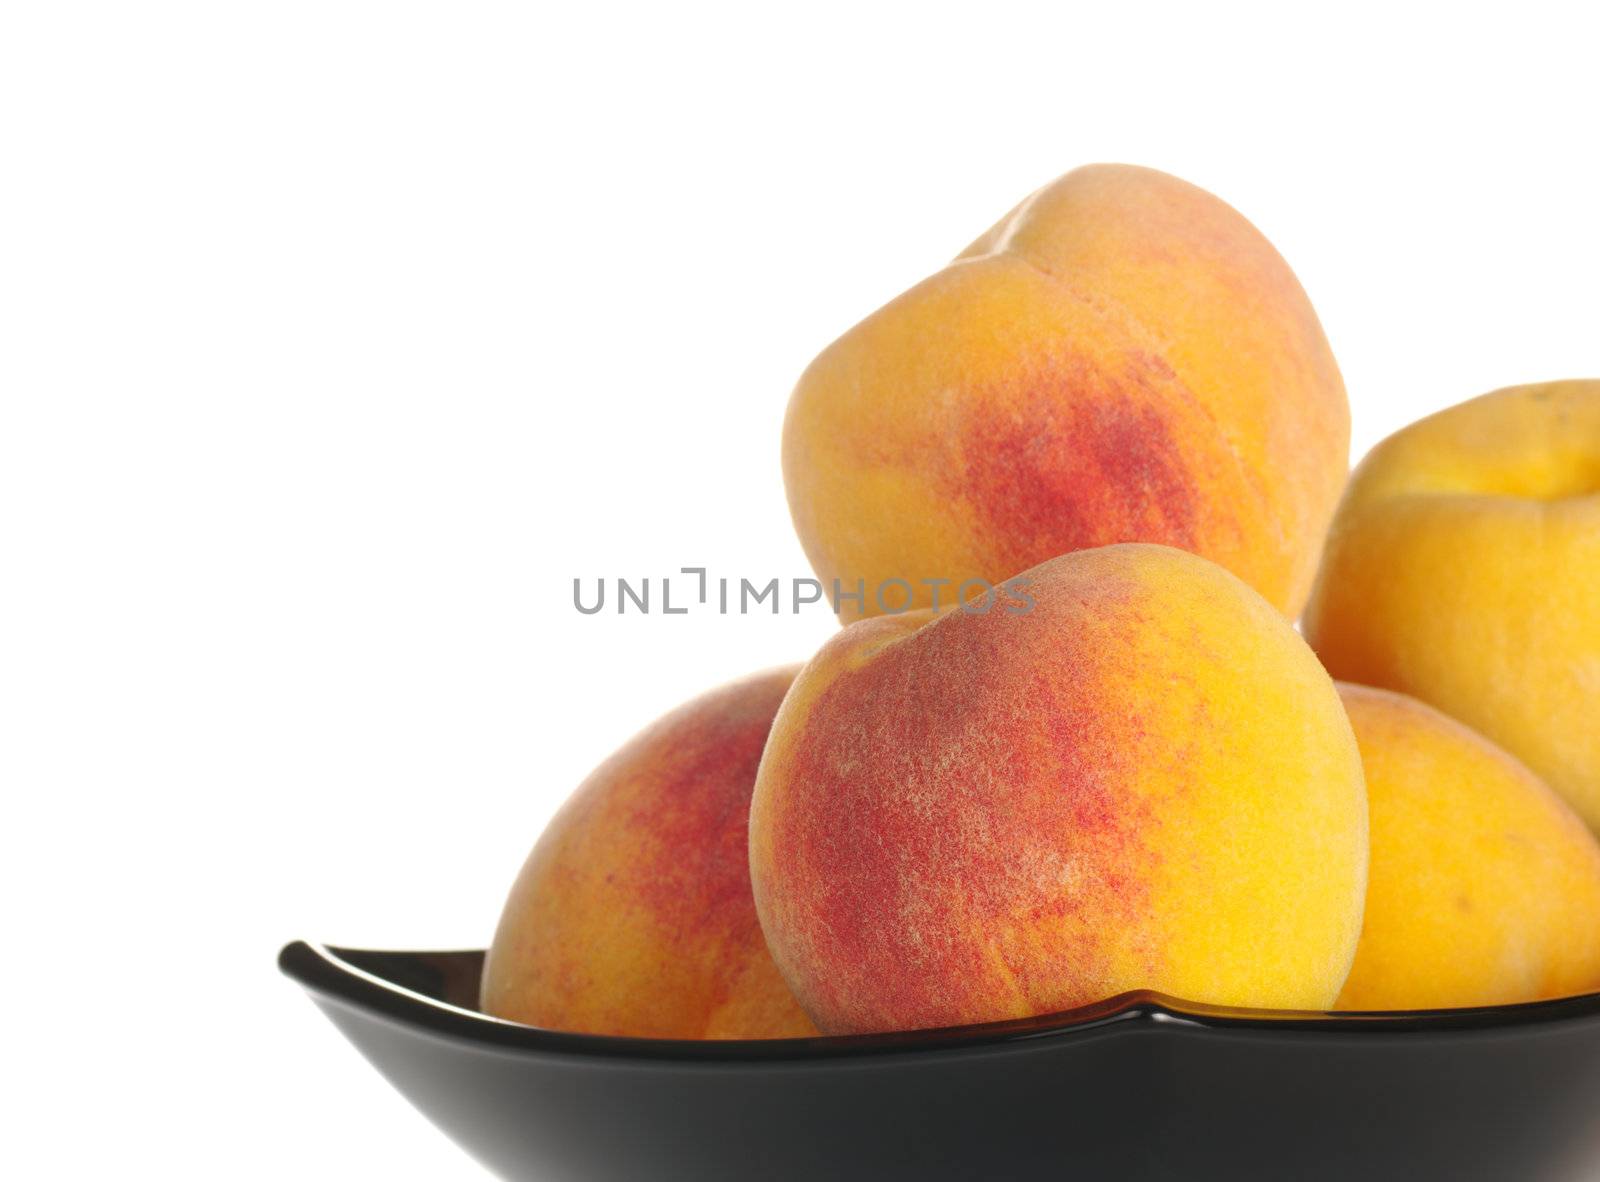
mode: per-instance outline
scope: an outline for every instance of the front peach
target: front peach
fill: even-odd
[[[1027,572],[1015,592],[987,600],[988,609],[878,617],[843,629],[802,671],[775,722],[751,806],[750,859],[758,910],[775,959],[803,1005],[824,1031],[841,1033],[945,1026],[1056,1011],[1142,987],[1211,1003],[1288,1008],[1325,1008],[1344,982],[1359,931],[1367,858],[1365,794],[1356,746],[1333,685],[1302,641],[1266,601],[1220,567],[1167,546],[1123,545],[1068,554]]]

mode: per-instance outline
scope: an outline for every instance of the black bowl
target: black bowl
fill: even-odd
[[[1517,1006],[1392,1014],[1317,1014],[1227,1010],[1139,991],[1067,1013],[1023,1021],[899,1035],[771,1041],[695,1042],[598,1037],[525,1027],[475,1013],[482,952],[409,953],[347,950],[293,943],[279,962],[380,1072],[457,1143],[502,1178],[559,1180],[1034,1179],[1420,1180],[1523,1182],[1600,1178],[1600,994]]]

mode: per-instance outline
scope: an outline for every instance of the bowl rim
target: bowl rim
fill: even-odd
[[[1333,1034],[1359,1037],[1507,1031],[1600,1016],[1600,992],[1539,1001],[1485,1007],[1399,1011],[1297,1011],[1251,1009],[1192,1002],[1149,990],[1126,992],[1092,1004],[1050,1014],[957,1027],[872,1034],[752,1040],[686,1040],[591,1034],[540,1028],[490,1016],[419,992],[358,964],[355,960],[467,958],[482,957],[482,950],[398,951],[353,948],[294,941],[282,947],[277,961],[281,971],[319,999],[439,1037],[509,1052],[534,1052],[572,1057],[734,1062],[839,1059],[873,1055],[987,1047],[1091,1035],[1113,1027],[1133,1025],[1311,1037]]]

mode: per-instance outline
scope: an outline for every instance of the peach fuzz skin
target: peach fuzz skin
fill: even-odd
[[[1156,171],[1119,164],[1078,168],[1032,195],[950,264],[851,328],[813,361],[792,393],[784,428],[783,464],[792,517],[810,562],[829,593],[836,578],[846,596],[864,580],[867,600],[839,599],[846,620],[902,607],[903,595],[878,605],[873,589],[894,578],[915,584],[914,606],[935,605],[929,579],[951,579],[939,602],[956,603],[960,583],[981,578],[993,584],[1060,553],[1124,541],[1161,542],[1209,557],[1244,579],[1292,618],[1305,602],[1324,534],[1348,470],[1349,410],[1340,374],[1313,309],[1287,264],[1250,222],[1210,193]]]
[[[1516,755],[1600,831],[1600,381],[1568,381],[1505,389],[1458,405],[1409,426],[1379,444],[1358,467],[1332,528],[1324,563],[1303,623],[1306,636],[1334,677],[1411,694],[1468,725]]]
[[[756,770],[772,720],[797,669],[768,671],[707,693],[653,723],[593,772],[562,807],[536,845],[513,887],[485,965],[481,1008],[494,1016],[552,1029],[614,1035],[686,1039],[773,1038],[816,1034],[772,963],[759,926],[748,881],[747,817]]]
[[[1367,863],[1366,798],[1356,745],[1331,680],[1275,608],[1221,567],[1167,546],[1128,544],[1067,554],[1023,574],[1032,611],[950,609],[881,616],[845,627],[803,669],[778,715],[761,765],[751,811],[750,858],[757,908],[774,957],[802,1004],[825,1033],[851,1033],[949,1026],[1054,1012],[1143,987],[1213,1004],[1318,1010],[1332,1003],[1348,972],[1359,932]]]
[[[1460,723],[1409,697],[1359,686],[1339,686],[1362,754],[1369,795],[1371,853],[1365,924],[1351,972],[1336,1005],[1343,1010],[1402,1010],[1497,1005],[1570,995],[1600,989],[1600,847],[1581,820],[1553,791],[1513,757]]]

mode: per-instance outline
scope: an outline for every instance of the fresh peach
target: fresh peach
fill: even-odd
[[[1600,990],[1600,846],[1578,816],[1523,764],[1467,727],[1410,697],[1365,687],[1339,686],[1361,751],[1368,789],[1371,853],[1364,927],[1352,970],[1336,1005],[1342,1009],[1417,1009],[1496,1005]]]
[[[660,719],[620,749],[589,776],[554,818],[533,850],[513,888],[485,964],[481,1007],[491,1015],[559,1030],[664,1038],[768,1038],[816,1033],[784,983],[767,950],[753,905],[746,858],[748,811],[756,771],[772,720],[797,670],[790,667],[757,675],[705,694]]]
[[[955,602],[963,583],[998,581],[1063,552],[1123,541],[1161,542],[1200,554],[1234,571],[1292,618],[1304,603],[1325,531],[1347,473],[1349,411],[1340,374],[1310,303],[1284,260],[1249,222],[1215,196],[1171,176],[1138,167],[1099,164],[1074,171],[1033,194],[948,266],[857,324],[816,358],[793,391],[784,428],[783,463],[793,520],[811,563],[846,619],[898,609],[906,593],[890,580],[911,582],[915,607]]]
[[[1332,1003],[1346,977],[1359,935],[1367,861],[1366,800],[1358,751],[1333,683],[1275,607],[1218,565],[1167,546],[1128,544],[1071,553],[1028,571],[1008,590],[959,608],[881,616],[845,627],[803,669],[779,712],[762,762],[751,809],[750,858],[757,908],[774,957],[808,1014],[830,1034],[935,1027],[1052,1012],[1143,987],[1213,1004],[1317,1009]]]
[[[1568,800],[1593,828],[1600,829],[1600,381],[1570,381],[1505,389],[1459,405],[1411,425],[1378,445],[1356,470],[1331,532],[1324,564],[1304,621],[1305,634],[1334,677],[1413,694],[1507,748]]]

